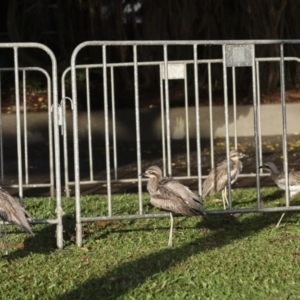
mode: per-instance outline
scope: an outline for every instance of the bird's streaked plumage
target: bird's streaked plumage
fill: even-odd
[[[278,170],[276,166],[273,162],[267,162],[260,166],[260,168],[261,168],[269,173],[275,184],[280,188],[284,190],[286,189],[285,182],[285,173]],[[300,192],[300,171],[289,171],[288,174],[289,194],[291,199],[294,195],[295,195]],[[285,213],[283,213],[275,228],[278,228],[283,217],[284,217]]]
[[[34,235],[32,231],[28,222],[28,220],[31,221],[31,219],[29,215],[16,199],[11,196],[7,191],[2,188],[0,188],[0,218],[4,221],[14,224],[18,226],[29,234]]]
[[[202,196],[205,197],[208,195],[212,195],[222,190],[222,197],[223,201],[224,209],[226,209],[226,202],[228,206],[227,192],[226,189],[228,183],[227,160],[225,159],[216,166],[218,167],[213,168],[206,179],[203,183]],[[236,150],[230,150],[230,167],[231,185],[235,183],[239,175],[242,170],[243,166],[242,162],[239,160],[246,156],[246,155]]]
[[[285,190],[285,173],[278,170],[276,166],[273,162],[266,162],[261,166],[259,167],[266,171],[270,173],[271,177],[276,185],[280,188],[284,190]],[[296,194],[300,192],[300,172],[298,171],[292,171],[288,172],[288,179],[289,185],[290,197],[292,197]]]
[[[170,212],[171,223],[169,241],[168,246],[171,247],[172,245],[173,216],[173,213],[177,213],[186,216],[191,216],[204,215],[203,208],[203,202],[200,196],[195,195],[190,189],[182,184],[178,181],[172,178],[167,178],[162,176],[162,170],[157,166],[152,166],[147,169],[143,175],[149,178],[147,189],[151,197],[150,203],[159,209]]]

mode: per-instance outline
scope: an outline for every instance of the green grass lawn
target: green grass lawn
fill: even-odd
[[[32,226],[36,236],[30,237],[14,226],[8,226],[9,256],[0,258],[1,277],[0,286],[0,299],[7,299],[300,299],[300,243],[299,212],[287,213],[279,229],[273,229],[282,213],[254,214],[243,214],[187,218],[179,217],[174,219],[173,249],[167,248],[169,225],[169,218],[84,223],[83,248],[77,248],[75,243],[74,198],[64,198],[64,250],[56,250],[55,225],[38,225]],[[34,218],[54,217],[55,204],[52,198],[25,199],[25,207]],[[113,214],[131,214],[137,212],[137,195],[114,195],[113,200]],[[106,212],[106,196],[83,196],[82,209],[84,216],[100,215]],[[256,191],[251,189],[233,189],[234,207],[255,207]],[[264,206],[279,206],[284,204],[284,192],[274,188],[260,190]],[[205,203],[205,209],[222,208],[222,204],[212,200],[221,197],[219,193],[214,197],[210,197]],[[146,213],[159,212],[149,204],[149,196],[145,194],[144,205]],[[300,195],[293,200],[292,204],[300,204]],[[4,253],[2,239],[0,252]]]

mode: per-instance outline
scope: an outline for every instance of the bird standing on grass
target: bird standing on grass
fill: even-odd
[[[285,190],[285,173],[279,171],[273,162],[266,162],[261,166],[259,167],[266,171],[270,173],[271,177],[277,186],[282,189]],[[290,171],[292,172],[288,172],[289,193],[290,198],[291,198],[295,195],[300,192],[300,172],[298,171]],[[285,211],[281,216],[275,228],[278,228],[285,214]]]
[[[167,178],[162,176],[162,170],[157,166],[152,166],[147,169],[143,175],[149,178],[147,189],[151,197],[151,204],[160,209],[166,211],[170,212],[170,229],[168,246],[172,247],[173,218],[173,214],[176,213],[186,216],[191,216],[204,215],[203,208],[203,202],[200,196],[196,196],[189,188],[183,185],[178,181],[172,178]]]
[[[28,220],[31,221],[31,219],[29,215],[16,199],[11,196],[7,191],[0,187],[0,217],[4,222],[8,222],[14,224],[18,226],[33,236],[35,235],[33,233],[28,222]],[[7,255],[7,246],[5,242],[6,252]],[[6,234],[6,229],[5,231],[5,236]]]
[[[211,170],[207,178],[203,183],[203,187],[202,196],[205,197],[208,195],[212,195],[222,190],[222,198],[223,202],[224,210],[226,209],[226,204],[229,205],[227,195],[228,176],[227,167],[227,160],[225,159],[217,165],[217,167]],[[243,167],[242,162],[239,160],[243,158],[248,156],[236,150],[230,150],[230,167],[231,185],[235,183]]]

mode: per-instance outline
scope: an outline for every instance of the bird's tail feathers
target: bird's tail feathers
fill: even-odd
[[[34,236],[34,234],[29,226],[25,225],[15,224],[17,225],[24,230],[29,234],[33,236]]]
[[[26,210],[22,207],[24,213],[27,220],[31,222],[32,220],[33,222],[33,219]]]
[[[33,236],[34,236],[34,233],[32,231],[28,222],[28,220],[31,221],[33,220],[31,218],[27,218],[26,212],[24,215],[24,217],[18,216],[17,218],[13,218],[10,222],[16,225],[25,231]],[[25,212],[25,210],[23,211]]]

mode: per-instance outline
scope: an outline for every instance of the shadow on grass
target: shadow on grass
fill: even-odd
[[[280,189],[278,189],[271,194],[266,196],[261,197],[261,202],[262,204],[270,202],[277,200],[281,200],[279,201],[282,202],[279,206],[285,206],[285,199],[286,195],[284,190]],[[290,206],[296,205],[300,205],[300,198],[297,194],[290,198]]]
[[[104,276],[97,278],[93,278],[87,281],[83,284],[56,299],[64,300],[71,299],[85,299],[89,298],[98,299],[116,299],[121,296],[143,284],[146,280],[158,273],[164,272],[174,265],[180,264],[192,256],[201,252],[208,251],[225,246],[233,241],[254,235],[259,231],[269,226],[274,223],[274,219],[259,214],[246,218],[242,222],[233,217],[216,216],[208,218],[198,224],[197,227],[206,227],[214,230],[213,233],[195,240],[180,247],[171,249],[167,248],[158,251],[132,261],[121,264]]]
[[[275,191],[271,194],[266,196],[261,197],[261,201],[268,202],[280,199],[285,197],[285,191],[284,191],[280,189],[279,189]]]
[[[285,200],[285,191],[281,189],[277,189],[279,190],[275,190],[273,193],[266,195],[261,195],[261,204],[267,203],[280,200],[281,202],[282,200],[282,205],[279,206],[284,206]],[[300,197],[298,195],[294,195],[290,200],[291,205],[299,205],[300,201]],[[252,199],[247,201],[243,201],[243,204],[248,204],[255,203],[257,202],[257,198],[255,197]],[[234,204],[234,199],[233,202]]]
[[[40,230],[36,232],[34,230],[34,225],[32,228],[35,236],[26,235],[24,241],[17,244],[13,244],[10,239],[10,235],[13,233],[12,231],[8,232],[7,238],[8,242],[8,255],[3,255],[3,257],[9,262],[16,259],[23,258],[27,256],[31,253],[41,253],[48,254],[52,252],[56,249],[55,225],[49,225]],[[1,250],[2,254],[4,254],[4,250]]]
[[[1,251],[3,258],[9,262],[13,260],[26,257],[32,253],[49,254],[53,252],[58,250],[57,246],[56,233],[56,225],[49,224],[45,225],[40,225],[32,226],[32,230],[36,236],[25,235],[24,241],[18,244],[13,245],[10,240],[10,234],[17,233],[17,231],[11,231],[7,233],[8,245],[8,255],[4,255],[4,249]],[[65,245],[71,240],[70,236],[71,237],[75,236],[73,223],[75,222],[73,215],[63,215],[64,233],[64,241]],[[43,228],[34,230],[39,226],[43,226]],[[15,230],[18,230],[17,226]]]

